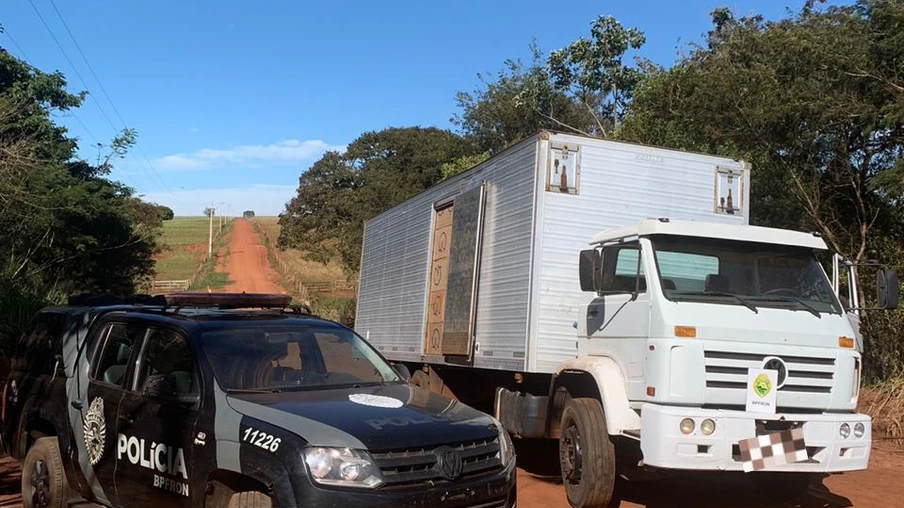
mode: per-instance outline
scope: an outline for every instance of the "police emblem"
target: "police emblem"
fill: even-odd
[[[92,466],[97,464],[103,456],[105,445],[106,430],[103,401],[100,397],[96,397],[92,402],[86,414],[83,425],[85,446],[88,458]]]

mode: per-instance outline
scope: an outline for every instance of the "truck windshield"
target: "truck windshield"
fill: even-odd
[[[821,313],[841,313],[841,307],[813,251],[803,247],[684,236],[656,235],[651,237],[662,288],[667,299],[674,301],[703,301],[747,306],[753,310],[759,307],[773,307],[807,311],[817,315]]]
[[[273,325],[257,322],[253,326],[241,327],[232,322],[228,328],[202,333],[201,340],[202,347],[220,386],[227,391],[277,391],[333,388],[372,385],[401,381],[396,373],[374,350],[352,331],[341,328]]]

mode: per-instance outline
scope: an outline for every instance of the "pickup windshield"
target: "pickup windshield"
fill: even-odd
[[[203,332],[201,336],[201,344],[216,379],[224,390],[238,392],[271,392],[376,385],[400,380],[392,368],[362,339],[350,330],[328,327],[291,326],[256,322],[244,327],[236,323],[230,323],[228,328]]]
[[[841,313],[841,307],[813,251],[802,247],[684,236],[656,235],[651,237],[657,266],[664,295],[671,301],[698,301],[747,306],[753,310],[760,307],[786,308],[814,313]]]

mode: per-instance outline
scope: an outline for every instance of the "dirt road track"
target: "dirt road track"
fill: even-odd
[[[229,244],[229,254],[226,259],[225,270],[232,282],[223,291],[235,292],[276,293],[285,292],[278,284],[279,276],[269,263],[265,246],[261,244],[259,235],[248,221],[241,219],[236,219],[233,225]]]

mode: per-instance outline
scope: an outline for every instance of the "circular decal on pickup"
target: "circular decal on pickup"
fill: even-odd
[[[88,458],[92,466],[97,464],[103,455],[105,444],[106,431],[103,400],[97,396],[92,402],[85,416],[83,427],[85,444]]]
[[[352,402],[363,405],[384,408],[399,408],[403,406],[403,401],[394,398],[376,395],[362,394],[350,394],[348,399]]]

